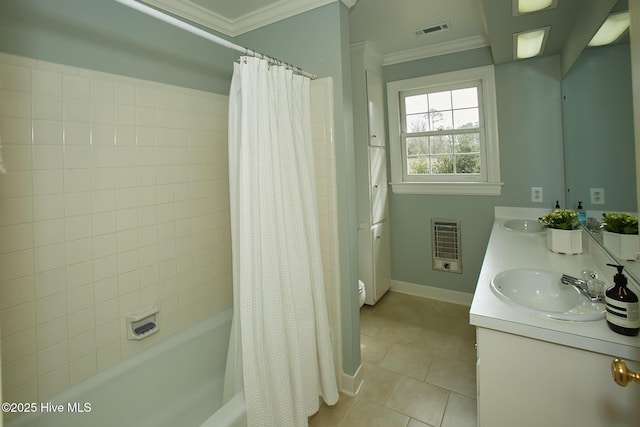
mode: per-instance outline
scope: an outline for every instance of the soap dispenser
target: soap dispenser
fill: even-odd
[[[586,213],[584,209],[583,210],[582,202],[580,201],[578,201],[577,209],[578,215],[578,221],[582,224],[586,224]]]
[[[608,265],[617,268],[618,272],[614,277],[614,286],[607,289],[605,294],[606,310],[606,320],[610,329],[620,334],[630,336],[636,336],[640,331],[640,315],[638,297],[631,290],[627,288],[627,278],[623,273],[624,265],[606,264]]]

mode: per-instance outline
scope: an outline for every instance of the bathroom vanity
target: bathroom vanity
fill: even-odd
[[[640,336],[630,337],[617,334],[609,329],[605,319],[585,321],[577,320],[558,320],[515,305],[497,297],[490,287],[492,279],[500,272],[518,268],[537,269],[558,272],[580,277],[583,270],[594,270],[610,287],[616,270],[605,265],[614,262],[587,233],[583,233],[583,253],[576,255],[555,254],[547,249],[545,233],[509,231],[504,226],[505,221],[512,218],[537,219],[543,212],[533,209],[496,208],[496,216],[470,311],[470,321],[477,329],[477,373],[478,427],[542,426],[627,427],[640,425],[640,384],[631,382],[624,388],[612,379],[611,364],[615,358],[623,359],[631,371],[640,371]],[[640,287],[630,279],[629,287],[640,296]]]

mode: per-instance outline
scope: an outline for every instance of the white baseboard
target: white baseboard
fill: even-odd
[[[362,386],[364,381],[363,376],[362,364],[361,363],[356,372],[353,376],[347,374],[343,372],[342,375],[342,388],[341,392],[347,395],[354,397],[358,394]]]
[[[470,306],[473,298],[473,294],[434,287],[433,286],[421,285],[402,281],[392,280],[390,290],[396,292],[428,298],[452,303]]]

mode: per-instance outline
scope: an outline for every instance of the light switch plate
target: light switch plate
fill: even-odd
[[[542,203],[543,201],[543,188],[541,187],[531,187],[531,201],[535,203]]]
[[[591,188],[590,191],[590,200],[591,204],[601,205],[605,203],[605,192],[603,188]]]

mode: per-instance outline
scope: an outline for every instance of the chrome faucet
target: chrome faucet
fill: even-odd
[[[604,302],[604,292],[605,284],[597,278],[597,273],[587,270],[582,272],[583,277],[588,277],[588,279],[580,279],[566,274],[562,274],[560,279],[563,284],[570,285],[575,288],[592,302]]]

